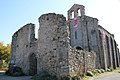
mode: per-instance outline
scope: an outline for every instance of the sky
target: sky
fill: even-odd
[[[67,12],[71,7],[73,4],[77,4],[84,5],[85,7],[85,14],[88,16],[90,16],[98,19],[99,20],[99,24],[111,33],[115,35],[115,39],[117,42],[120,49],[120,35],[119,37],[120,31],[119,29],[120,25],[120,0],[1,0],[0,3],[0,42],[4,42],[6,44],[10,44],[12,39],[12,36],[14,33],[15,32],[23,26],[28,23],[32,23],[36,25],[36,36],[37,38],[37,33],[39,26],[38,19],[40,16],[41,15],[47,13],[54,13],[52,12],[59,14],[63,14],[66,18],[67,16]]]

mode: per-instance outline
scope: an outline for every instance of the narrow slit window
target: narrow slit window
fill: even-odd
[[[77,31],[75,31],[75,39],[77,39]]]

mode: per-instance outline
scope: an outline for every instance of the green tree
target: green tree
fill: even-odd
[[[4,63],[9,64],[10,55],[10,51],[11,47],[8,43],[8,45],[4,45],[4,43],[2,42],[0,42],[0,68],[2,68],[4,64]]]

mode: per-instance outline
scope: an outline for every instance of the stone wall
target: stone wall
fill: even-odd
[[[90,70],[94,69],[95,66],[94,59],[95,56],[90,52],[81,51],[70,47],[69,38],[70,40],[68,33],[69,35],[69,32],[66,26],[66,19],[63,15],[52,13],[48,13],[50,14],[44,14],[40,16],[39,21],[40,25],[38,33],[38,40],[35,39],[34,28],[34,24],[28,24],[24,26],[20,29],[13,35],[12,42],[11,60],[12,64],[14,62],[18,67],[22,68],[24,73],[29,75],[33,75],[37,73],[39,74],[40,71],[45,70],[49,72],[50,74],[57,75],[59,78],[67,76],[73,73],[77,73],[75,75],[80,73],[81,75],[88,70]]]
[[[90,51],[95,51],[96,53],[96,68],[101,68],[106,69],[112,67],[114,68],[119,67],[120,63],[119,65],[119,60],[117,48],[118,46],[114,38],[113,34],[110,33],[102,27],[103,26],[98,25],[98,19],[96,18],[91,17],[87,16],[84,14],[85,12],[84,6],[76,4],[74,4],[68,11],[68,25],[70,29],[69,28],[70,32],[70,43],[72,47],[77,47],[77,46],[81,47],[83,50]],[[80,9],[81,13],[81,14],[79,17],[78,9]],[[71,16],[74,11],[74,14],[72,18],[71,17]]]
[[[57,77],[62,77],[72,75],[74,74],[74,76],[81,75],[85,74],[87,70],[92,70],[96,68],[102,68],[106,69],[110,67],[114,67],[115,68],[120,66],[120,56],[119,49],[116,47],[118,46],[114,38],[114,35],[109,33],[109,32],[99,25],[98,26],[98,21],[96,18],[90,17],[85,15],[85,10],[83,5],[74,4],[68,11],[68,18],[67,22],[66,19],[63,15],[59,14],[51,13],[41,15],[38,20],[39,20],[39,22],[38,39],[35,38],[35,25],[31,23],[24,26],[13,34],[12,38],[11,49],[11,54],[10,63],[13,63],[22,68],[24,73],[30,75],[39,74],[40,71],[45,70],[49,72],[50,74],[57,75]],[[74,18],[70,18],[72,13],[74,13]],[[78,15],[81,14],[81,16]],[[80,13],[79,11],[80,8]]]
[[[101,53],[101,61],[102,59],[101,64],[104,65],[105,70],[106,69],[112,67],[114,68],[119,67],[119,55],[118,57],[119,52],[117,50],[117,46],[118,46],[114,38],[114,35],[110,33],[101,26],[99,24],[98,28],[100,39],[101,44],[100,45],[102,49],[103,53]]]
[[[76,50],[78,49],[71,48],[69,54],[69,59],[68,57],[69,65],[69,70],[70,76],[76,76],[83,75],[87,72],[86,71],[90,70],[94,70],[95,69],[95,65],[96,53],[94,52],[89,52],[81,50]]]
[[[99,36],[97,35],[99,35],[98,30],[98,19],[96,18],[90,17],[85,15],[85,11],[84,6],[76,4],[72,6],[73,7],[68,10],[68,15],[71,15],[72,11],[74,12],[74,16],[73,18],[69,18],[71,16],[68,16],[68,20],[68,24],[70,28],[70,43],[72,47],[76,47],[78,46],[82,48],[83,50],[88,51],[95,51],[97,55],[96,62],[96,68],[100,68],[101,67],[100,62],[100,58],[101,48],[99,44],[100,44],[99,40]],[[79,8],[81,12],[81,16],[79,16],[78,11]],[[75,25],[76,23],[76,27]]]
[[[69,47],[68,49],[69,42],[68,39],[68,35],[66,27],[66,18],[62,15],[53,13],[49,13],[47,14],[42,14],[44,15],[40,16],[39,21],[40,25],[38,35],[38,55],[36,56],[40,57],[38,59],[38,71],[45,70],[47,70],[49,73],[54,74],[58,76],[64,76],[68,75],[68,55],[67,55]]]
[[[29,55],[31,52],[31,49],[35,49],[33,50],[32,51],[33,53],[36,49],[36,46],[38,45],[32,46],[31,45],[31,41],[32,43],[35,42],[36,38],[35,40],[35,35],[34,28],[35,28],[34,24],[30,23],[31,24],[28,24],[24,26],[14,33],[13,37],[12,35],[11,54],[10,63],[13,63],[17,66],[21,67],[23,69],[24,73],[29,74]]]

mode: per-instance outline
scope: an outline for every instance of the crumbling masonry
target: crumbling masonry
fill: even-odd
[[[66,19],[63,15],[52,13],[44,14],[39,17],[39,22],[38,39],[35,38],[35,33],[34,28],[35,30],[35,25],[31,23],[24,26],[16,32],[14,34],[12,37],[11,56],[10,63],[15,63],[18,67],[22,68],[23,72],[28,75],[33,75],[38,73],[43,70],[47,70],[50,73],[57,76],[60,79],[62,77],[73,75],[80,75],[84,74],[87,70],[92,70],[96,68],[101,68],[106,69],[110,67],[111,67],[115,68],[120,66],[119,59],[120,59],[120,55],[119,50],[117,47],[118,46],[114,38],[114,35],[110,33],[102,27],[103,26],[98,25],[98,19],[90,17],[85,15],[85,10],[83,5],[74,4],[68,11],[68,18],[67,22]]]

